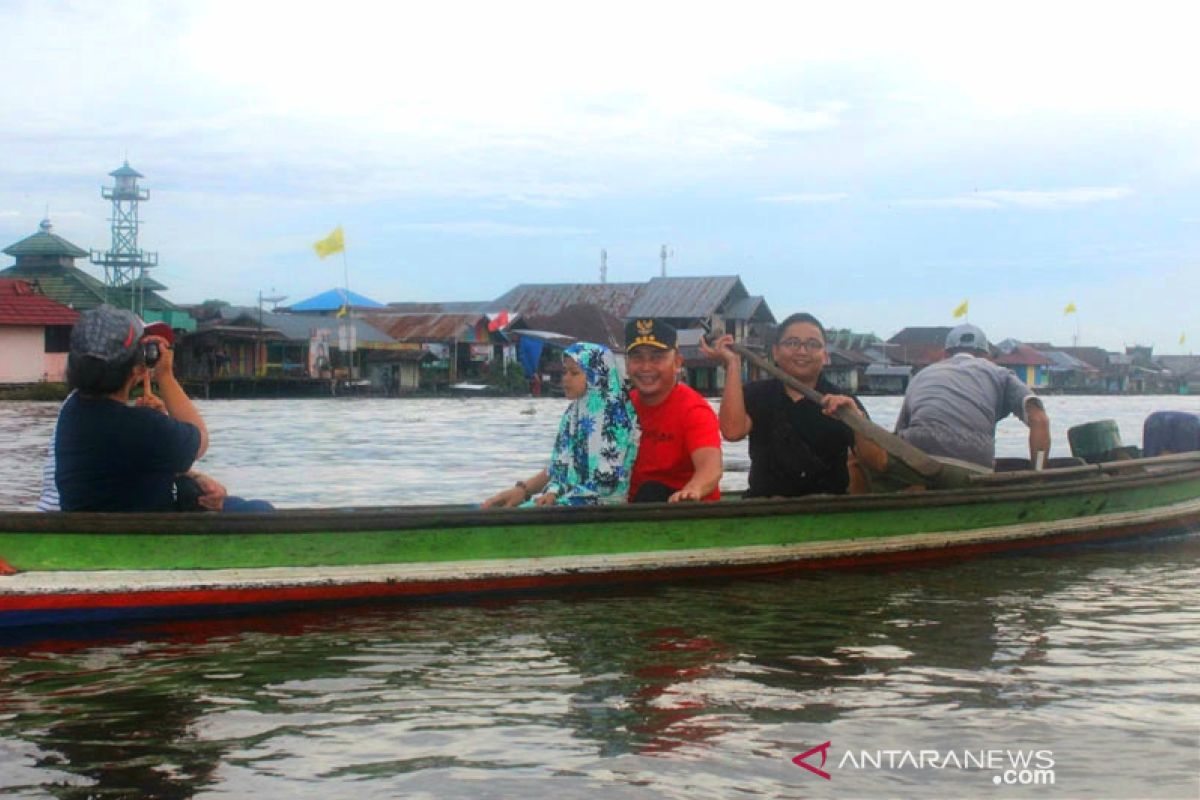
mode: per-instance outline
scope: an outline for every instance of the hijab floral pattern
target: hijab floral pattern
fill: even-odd
[[[556,504],[571,505],[617,504],[626,502],[632,468],[637,452],[640,433],[633,404],[621,381],[612,352],[600,345],[581,342],[568,347],[563,355],[577,362],[586,375],[587,389],[583,396],[572,401],[564,413],[555,441],[548,473],[549,482],[544,490],[557,494]]]

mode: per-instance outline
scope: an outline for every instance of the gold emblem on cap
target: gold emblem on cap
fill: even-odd
[[[654,322],[652,319],[640,319],[636,321],[636,326],[639,337],[648,336],[652,335]]]

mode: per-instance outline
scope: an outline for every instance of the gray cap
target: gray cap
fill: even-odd
[[[969,324],[962,324],[952,329],[947,335],[945,345],[946,350],[957,348],[979,351],[985,353],[989,352],[989,344],[983,331],[976,326]]]
[[[138,348],[144,329],[144,323],[132,312],[107,305],[103,305],[82,313],[71,332],[70,347],[72,355],[91,356],[106,362],[118,362],[131,358]]]

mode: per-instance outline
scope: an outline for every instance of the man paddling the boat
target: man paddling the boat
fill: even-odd
[[[683,361],[677,347],[677,332],[672,326],[656,319],[637,319],[627,323],[625,331],[627,372],[634,388],[631,395],[642,430],[640,448],[633,469],[629,498],[634,502],[718,500],[720,496],[719,485],[723,470],[718,420],[710,405],[699,393],[677,380]]]
[[[995,464],[995,424],[1012,413],[1028,426],[1030,458],[1037,469],[1040,460],[1048,457],[1051,445],[1049,419],[1039,398],[1011,371],[989,360],[990,351],[984,331],[973,325],[965,324],[950,330],[945,343],[946,358],[925,368],[914,377],[907,390],[896,424],[896,434],[931,455],[947,457],[973,463],[991,470]]]
[[[820,407],[778,378],[742,383],[742,358],[732,347],[734,340],[729,334],[718,337],[711,345],[702,338],[700,345],[702,353],[725,364],[725,382],[719,416],[721,432],[727,441],[738,441],[749,435],[750,472],[745,497],[793,497],[819,493],[839,494],[865,492],[867,484],[859,466],[859,457],[881,465],[887,457],[874,443],[859,437],[834,415],[840,407],[861,415],[866,412],[856,397],[842,394],[821,373],[828,359],[824,326],[812,314],[798,313],[787,317],[777,328],[771,354],[776,365],[798,382],[825,395]]]
[[[61,409],[54,440],[55,478],[62,511],[141,512],[177,510],[176,485],[190,488],[197,510],[251,511],[271,510],[270,504],[227,496],[225,488],[213,478],[191,470],[193,462],[207,451],[208,435],[204,420],[173,374],[172,332],[145,326],[132,312],[105,305],[83,313],[71,334],[67,377],[73,392]],[[145,390],[134,406],[128,405],[133,388],[141,382]],[[157,378],[161,399],[150,392],[151,374]]]

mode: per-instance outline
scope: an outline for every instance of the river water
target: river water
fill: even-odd
[[[446,605],[387,604],[217,621],[127,625],[60,635],[35,631],[0,639],[0,796],[86,798],[284,797],[288,798],[665,797],[1198,797],[1200,791],[1200,534],[1146,543],[981,559],[894,570],[863,570]],[[202,466],[240,495],[269,498],[281,506],[472,502],[543,466],[563,400],[242,400],[200,404],[213,440]],[[54,404],[0,404],[0,509],[29,508],[37,496],[40,466],[57,408]],[[1164,408],[1200,412],[1200,398],[1047,398],[1057,455],[1066,455],[1066,427],[1100,417],[1117,419],[1125,444],[1140,444],[1145,413]],[[1011,419],[999,429],[1000,455],[1022,455],[1025,429]],[[726,489],[745,486],[745,447],[728,450]],[[899,398],[867,398],[873,418],[890,426]],[[803,760],[829,779],[791,759],[829,742]]]

